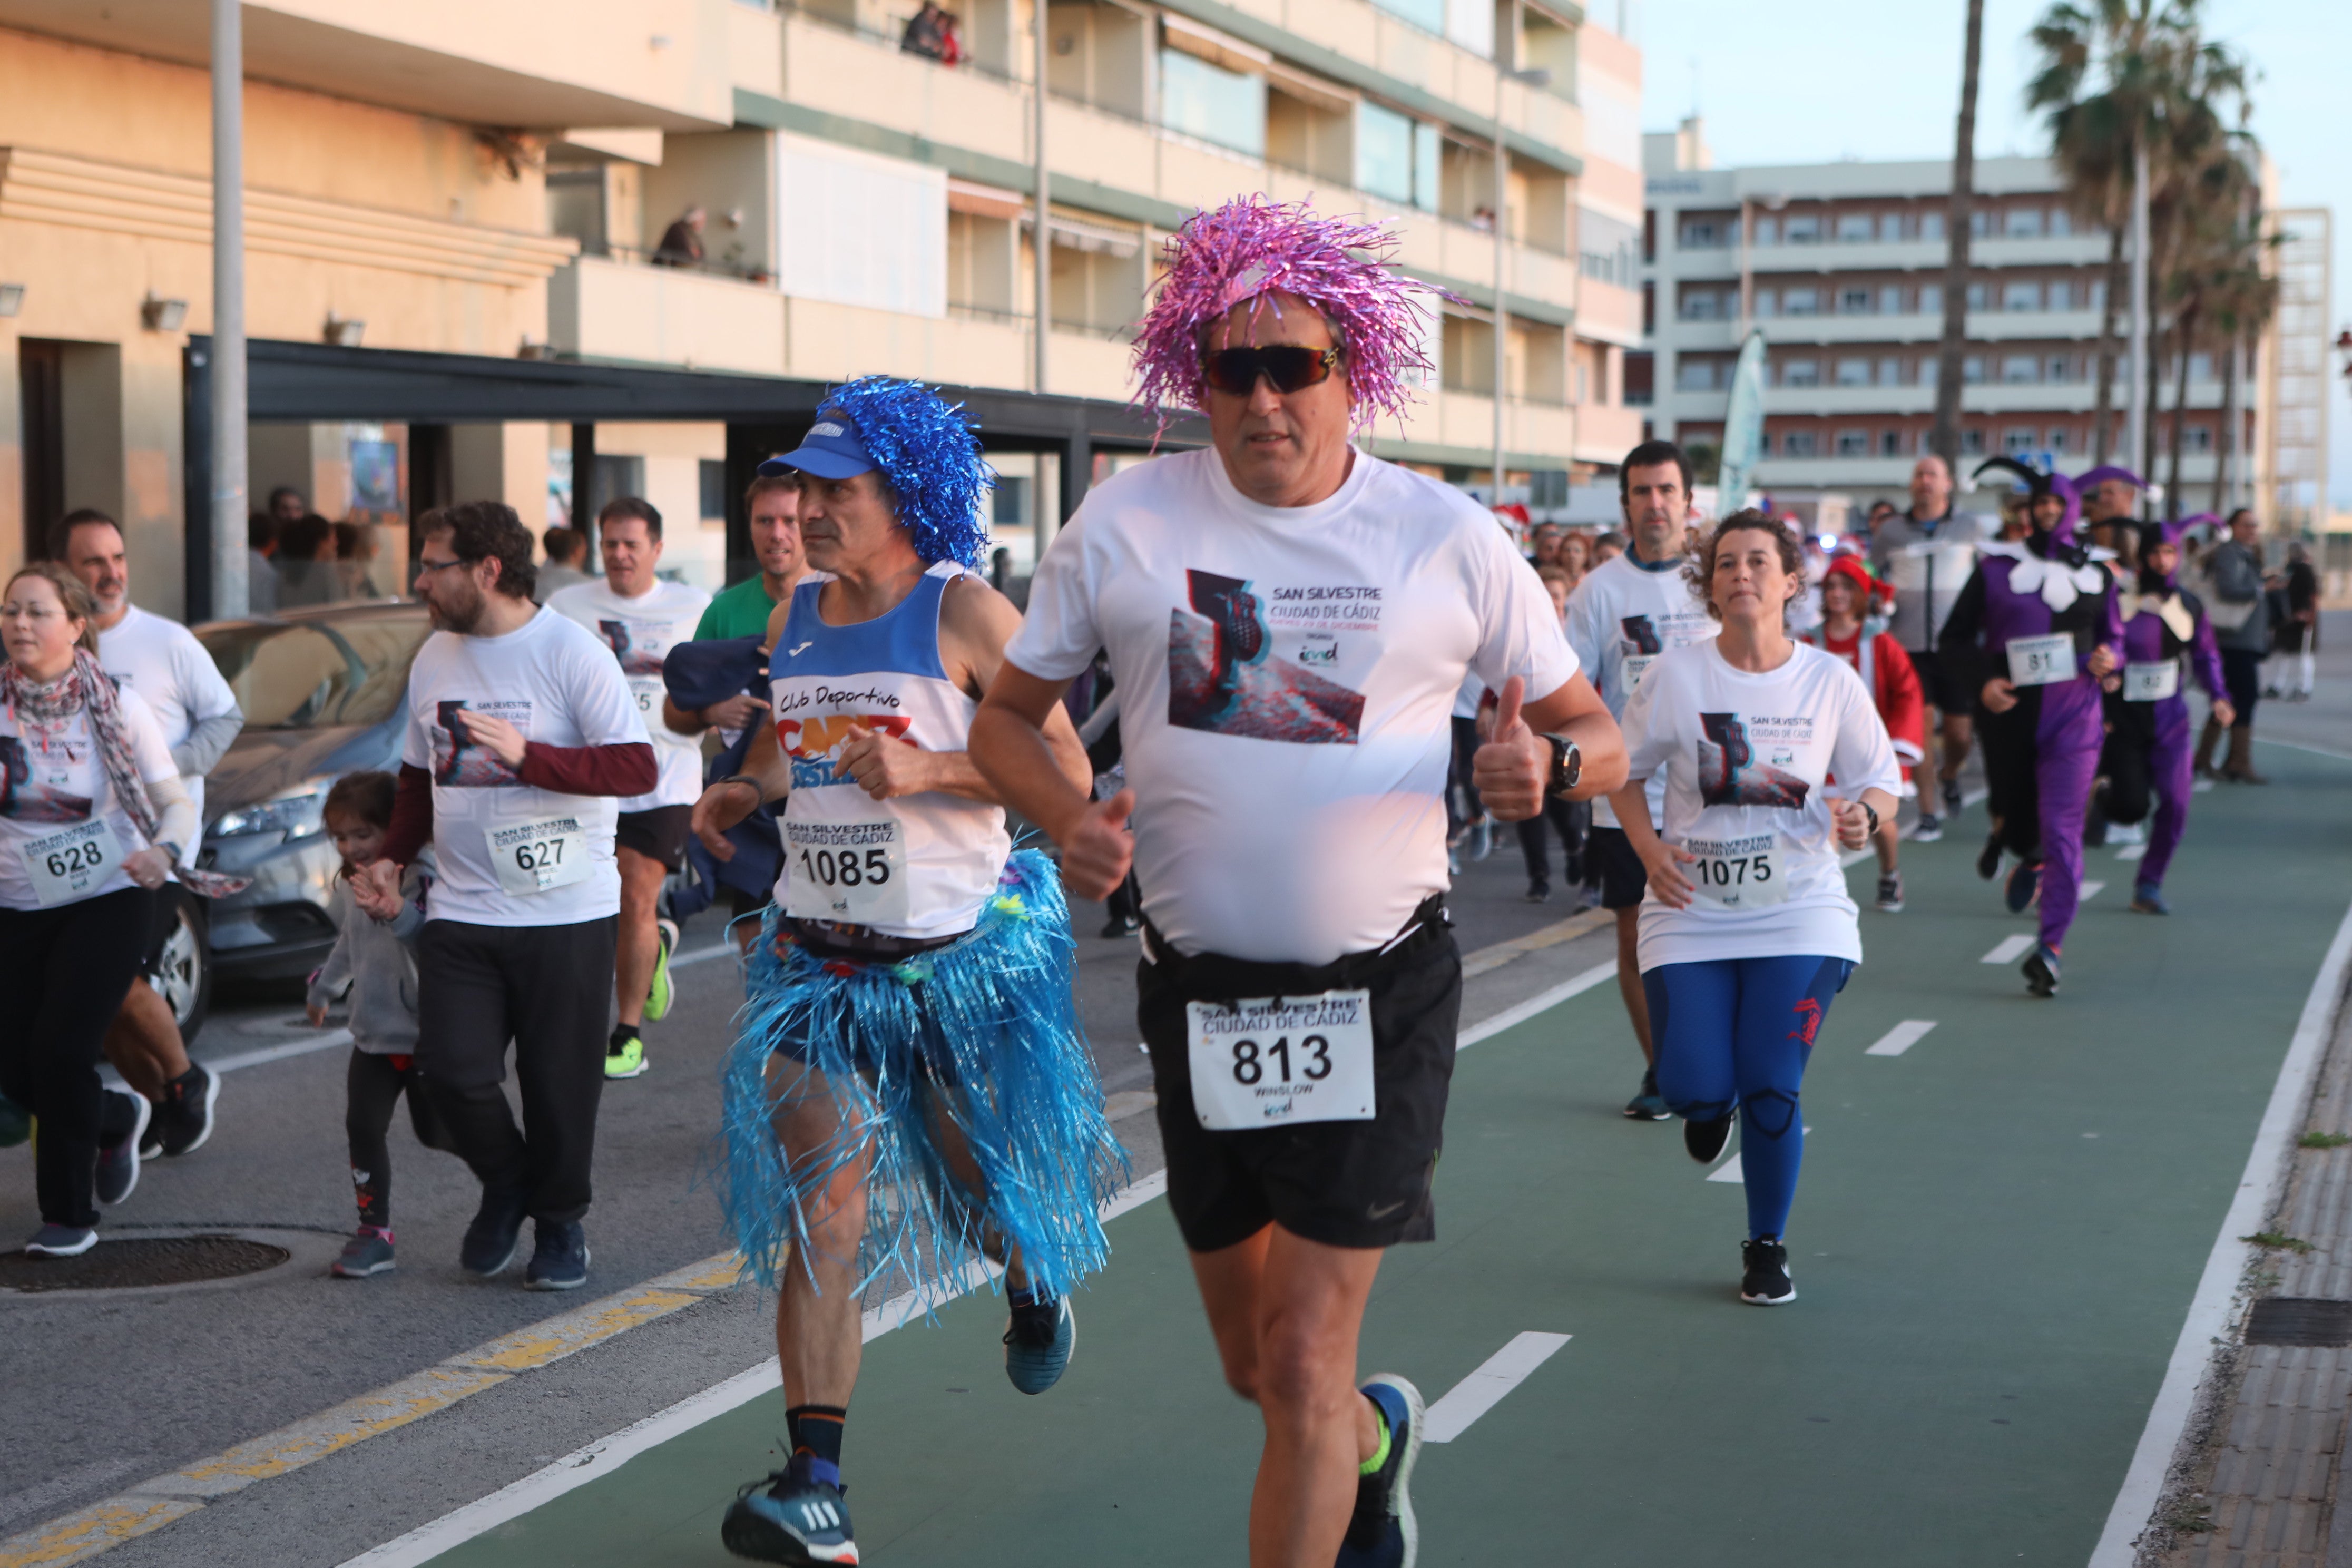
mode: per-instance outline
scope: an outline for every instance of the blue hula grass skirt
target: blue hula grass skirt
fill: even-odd
[[[915,1289],[927,1308],[957,1291],[983,1257],[982,1237],[1016,1246],[1034,1288],[1059,1298],[1105,1264],[1108,1249],[1098,1213],[1128,1179],[1128,1162],[1107,1121],[1099,1079],[1074,1009],[1075,948],[1057,868],[1036,850],[1014,852],[973,930],[950,943],[895,963],[818,959],[795,945],[775,952],[781,911],[771,909],[748,961],[748,998],[723,1069],[725,1155],[720,1197],[750,1277],[772,1290],[796,1246],[807,1269],[809,1219],[832,1177],[861,1159],[869,1160],[867,1219],[855,1291]],[[772,1084],[769,1064],[779,1050],[824,1079],[838,1130],[795,1165],[787,1162],[773,1126],[781,1093],[800,1072]],[[953,1176],[934,1135],[934,1117],[962,1134],[983,1189],[974,1194]]]

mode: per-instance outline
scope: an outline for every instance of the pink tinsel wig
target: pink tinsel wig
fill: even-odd
[[[1171,408],[1205,409],[1206,391],[1202,366],[1203,330],[1234,306],[1282,290],[1307,300],[1325,318],[1341,348],[1359,430],[1366,430],[1382,415],[1402,420],[1414,396],[1406,377],[1435,373],[1422,347],[1436,299],[1451,298],[1444,289],[1398,272],[1386,259],[1398,241],[1385,226],[1316,216],[1305,204],[1284,204],[1253,195],[1194,215],[1166,243],[1167,271],[1135,335],[1135,359],[1140,381],[1135,401],[1166,419]]]

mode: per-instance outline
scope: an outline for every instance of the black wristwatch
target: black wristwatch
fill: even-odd
[[[1551,749],[1551,763],[1546,788],[1549,795],[1566,795],[1576,787],[1580,778],[1581,767],[1580,750],[1573,741],[1560,735],[1547,733],[1542,737]]]
[[[1862,801],[1868,821],[1868,829],[1871,836],[1874,837],[1880,829],[1880,816],[1867,801]]]

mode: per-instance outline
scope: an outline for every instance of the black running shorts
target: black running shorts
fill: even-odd
[[[1235,1246],[1273,1223],[1303,1238],[1336,1247],[1370,1249],[1434,1238],[1433,1184],[1455,1049],[1462,991],[1461,961],[1452,933],[1439,917],[1390,956],[1354,955],[1322,968],[1249,963],[1212,954],[1182,958],[1149,935],[1139,970],[1139,1018],[1154,1071],[1171,1205],[1188,1249],[1203,1254]],[[1370,1121],[1316,1121],[1273,1129],[1214,1132],[1201,1126],[1192,1100],[1187,1040],[1187,1002],[1276,995],[1299,996],[1359,986],[1370,990],[1376,1117]]]
[[[674,874],[681,869],[687,839],[690,832],[691,805],[671,805],[618,814],[615,846],[630,849],[662,865],[666,870]]]
[[[1963,689],[1958,673],[1933,650],[1906,650],[1918,677],[1924,700],[1943,714],[1967,717],[1974,714],[1977,707],[1977,692]]]
[[[1594,858],[1600,869],[1602,908],[1612,910],[1634,908],[1643,903],[1646,889],[1646,868],[1633,847],[1626,833],[1620,827],[1596,825],[1591,831],[1586,853]]]
[[[150,920],[140,967],[141,973],[152,979],[161,979],[166,947],[179,928],[184,894],[182,885],[174,881],[158,889],[150,902]]]

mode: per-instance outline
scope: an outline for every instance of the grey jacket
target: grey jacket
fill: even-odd
[[[356,1048],[374,1055],[412,1054],[418,1039],[417,980],[413,945],[425,921],[425,904],[433,872],[429,848],[406,868],[402,884],[404,902],[401,913],[391,922],[379,921],[361,909],[350,894],[348,883],[339,879],[331,896],[330,910],[338,923],[339,936],[323,967],[310,979],[307,1005],[321,1008],[348,990],[350,1027]]]
[[[1975,568],[1978,548],[1996,537],[1996,530],[1983,514],[1955,510],[1930,523],[1918,522],[1908,510],[1886,521],[1871,542],[1870,557],[1874,572],[1895,588],[1895,599],[1889,630],[1907,652],[1934,650],[1944,624]]]
[[[2264,590],[2262,561],[2258,552],[2227,540],[2210,551],[2202,566],[2215,603],[2208,606],[2220,647],[2263,654],[2269,652],[2271,624],[2267,594]],[[2222,624],[2243,612],[2243,620],[2232,628]]]

